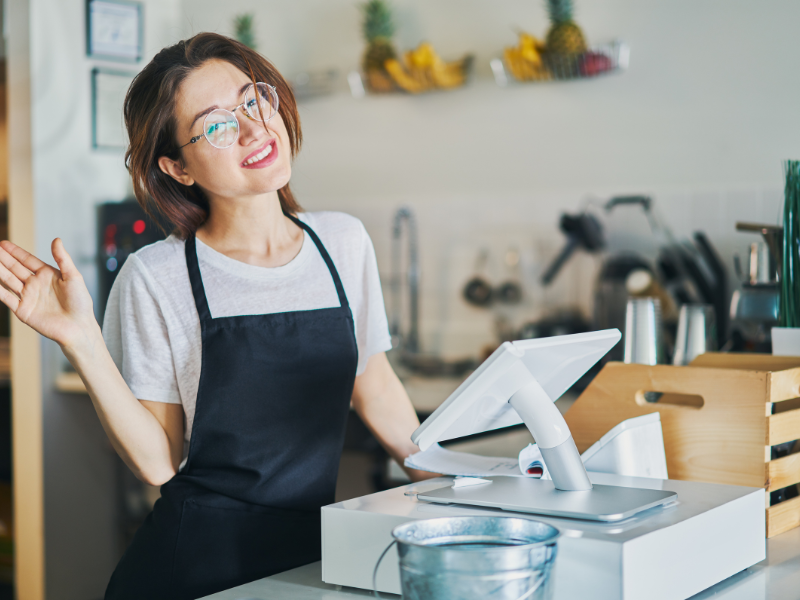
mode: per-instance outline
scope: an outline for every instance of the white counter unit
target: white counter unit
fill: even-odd
[[[595,522],[543,517],[485,509],[431,504],[417,500],[413,493],[450,485],[451,479],[443,478],[406,486],[327,506],[322,509],[322,580],[329,584],[371,589],[373,568],[380,554],[392,542],[390,532],[395,526],[410,520],[443,516],[501,514],[540,519],[559,528],[562,533],[555,570],[555,600],[582,598],[618,600],[683,600],[763,560],[765,553],[764,489],[679,481],[623,477],[614,475],[591,473],[592,483],[670,490],[678,494],[678,503],[662,509],[652,509],[628,520],[607,524]],[[393,593],[400,593],[396,553],[394,549],[386,556],[378,574],[378,590]]]

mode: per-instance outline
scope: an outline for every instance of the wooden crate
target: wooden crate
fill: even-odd
[[[709,353],[698,357],[690,366],[680,367],[665,365],[648,366],[612,362],[607,364],[565,415],[579,450],[584,451],[615,425],[628,418],[659,411],[661,416],[668,470],[670,479],[701,481],[765,488],[768,538],[800,525],[800,496],[770,507],[770,492],[800,483],[800,452],[771,461],[771,446],[800,439],[800,357],[774,357],[770,355]]]

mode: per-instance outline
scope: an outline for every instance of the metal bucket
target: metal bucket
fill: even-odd
[[[391,532],[398,547],[401,584],[404,600],[548,600],[553,596],[550,575],[556,555],[559,532],[556,528],[542,522],[523,518],[473,516],[440,518],[410,522],[397,527]]]

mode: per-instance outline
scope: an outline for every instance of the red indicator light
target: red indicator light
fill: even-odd
[[[144,221],[142,220],[136,220],[133,225],[133,229],[134,233],[138,234],[142,234],[145,230],[146,226]]]
[[[117,226],[113,224],[109,224],[106,228],[105,233],[106,237],[112,238],[116,235],[117,231]]]
[[[537,461],[531,464],[527,469],[527,474],[536,477],[542,477],[544,472],[543,467]]]

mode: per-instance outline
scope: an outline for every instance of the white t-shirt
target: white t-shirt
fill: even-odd
[[[185,415],[184,459],[188,453],[201,367],[201,329],[187,270],[184,240],[171,236],[131,254],[120,271],[111,290],[104,319],[103,334],[110,353],[126,382],[136,397],[143,400],[182,404]],[[229,258],[197,240],[197,251],[200,269],[212,318],[336,307],[339,303],[333,279],[313,240],[305,233],[301,250],[289,264],[273,268],[254,266]],[[363,224],[352,216],[335,212],[299,213],[299,218],[313,229],[329,253],[341,279],[353,316],[358,353],[357,375],[362,373],[370,356],[392,348],[373,245]]]

